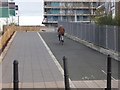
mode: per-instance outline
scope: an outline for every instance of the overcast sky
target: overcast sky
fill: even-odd
[[[20,25],[40,25],[42,23],[43,17],[43,0],[14,0],[17,5],[18,3],[19,9],[20,23]]]

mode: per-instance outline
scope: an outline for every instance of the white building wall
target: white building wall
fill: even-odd
[[[112,17],[115,17],[115,4],[116,0],[106,0],[105,5],[107,15],[108,14],[112,13]]]
[[[3,25],[7,24],[6,23],[6,19],[4,18],[0,18],[0,32],[4,31],[3,30]]]

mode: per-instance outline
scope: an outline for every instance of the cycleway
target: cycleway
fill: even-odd
[[[58,40],[57,33],[53,32],[49,33],[51,32],[47,32],[43,33],[40,33],[43,38],[47,44],[50,48],[53,53],[61,65],[62,65],[62,57],[65,56],[68,58],[68,65],[70,76],[72,80],[106,80],[106,74],[104,73],[107,73],[107,55],[102,54],[97,51],[94,50],[78,42],[72,40],[66,37],[64,37],[65,40],[64,45],[60,45]],[[112,59],[112,73],[113,79],[118,79],[118,63],[120,63],[116,60]]]
[[[105,55],[84,45],[80,43],[70,39],[66,37],[64,37],[64,45],[59,44],[59,39],[58,41],[57,33],[55,32],[44,32],[40,33],[43,38],[53,53],[54,55],[57,59],[61,65],[62,66],[63,66],[62,57],[65,56],[67,57],[68,61],[68,67],[69,75],[72,81],[78,82],[83,81],[92,81],[104,83],[103,80],[104,82],[107,78],[107,55]],[[119,61],[112,59],[112,80],[118,80],[118,77],[120,77],[119,73],[120,63]],[[105,84],[102,86],[106,86]],[[113,82],[112,85],[114,84]],[[118,85],[117,83],[116,85]],[[91,86],[92,88],[92,85]]]
[[[60,45],[58,39],[56,32],[44,32],[40,33],[34,32],[17,32],[15,37],[8,50],[6,55],[3,60],[2,65],[2,87],[5,88],[12,88],[12,76],[13,60],[18,60],[19,64],[19,83],[20,88],[64,88],[64,78],[62,66],[62,56],[66,56],[68,60],[68,67],[70,79],[70,84],[71,88],[77,87],[78,88],[105,88],[106,86],[106,56],[83,45],[79,43],[65,37],[65,40],[64,45]],[[112,81],[112,86],[116,88],[118,87],[118,80],[117,82],[118,76],[118,63],[116,60],[112,60],[112,66],[115,67],[111,70],[114,71],[112,75],[113,76]]]

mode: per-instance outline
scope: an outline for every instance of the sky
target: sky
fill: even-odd
[[[43,20],[43,0],[13,0],[19,7],[18,16],[19,14],[19,24],[22,25],[41,25]]]

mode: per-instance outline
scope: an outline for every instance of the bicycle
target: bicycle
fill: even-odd
[[[60,45],[61,43],[63,46],[64,41],[64,37],[61,33],[59,36]]]

